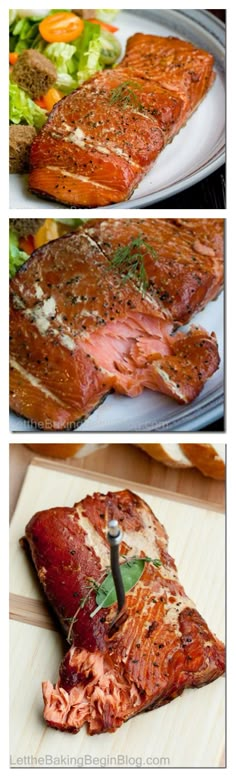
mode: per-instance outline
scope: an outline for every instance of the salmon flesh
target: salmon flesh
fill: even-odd
[[[92,78],[80,88],[58,102],[52,111],[46,124],[31,145],[29,187],[35,194],[72,206],[99,207],[127,200],[159,154],[180,130],[204,97],[214,80],[213,56],[207,52],[197,48],[192,44],[174,37],[162,37],[137,33],[129,39],[124,60],[112,70],[106,70]]]
[[[168,552],[168,539],[165,529],[142,499],[128,490],[109,493],[88,496],[72,508],[58,508],[42,511],[33,516],[26,528],[26,537],[37,573],[46,595],[56,613],[69,640],[72,644],[61,665],[56,686],[49,681],[43,681],[44,717],[49,726],[75,733],[86,723],[90,735],[115,731],[123,722],[143,711],[153,709],[169,702],[190,687],[199,687],[212,681],[225,672],[224,645],[214,636],[179,582],[175,562]],[[91,582],[101,583],[106,576],[109,565],[109,547],[106,537],[106,517],[108,509],[117,519],[124,533],[120,552],[127,557],[159,559],[162,566],[157,567],[146,561],[142,575],[126,596],[126,618],[116,631],[111,632],[110,627],[116,614],[117,604],[102,609],[91,617],[96,607],[96,591]]]
[[[195,220],[197,224],[167,220],[131,220],[109,220],[89,222],[79,231],[51,242],[37,250],[11,281],[10,328],[10,403],[12,410],[28,419],[39,428],[47,430],[71,429],[87,417],[112,390],[133,397],[141,393],[145,387],[168,395],[180,403],[189,403],[198,395],[207,380],[219,366],[219,357],[215,335],[200,328],[192,328],[188,332],[176,331],[177,325],[186,323],[192,314],[204,307],[221,289],[223,280],[222,261],[223,220]],[[140,252],[147,277],[147,289],[140,288],[138,277],[130,278],[124,274],[128,267],[114,267],[113,262],[117,249],[131,244],[136,237],[141,240]]]

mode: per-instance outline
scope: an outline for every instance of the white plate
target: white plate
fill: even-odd
[[[145,207],[187,188],[210,174],[224,162],[225,146],[225,27],[221,22],[206,11],[190,11],[178,10],[156,11],[124,11],[118,16],[119,31],[118,35],[124,51],[127,38],[137,32],[149,33],[166,36],[173,34],[190,41],[214,54],[216,78],[213,86],[200,106],[180,132],[161,154],[135,191],[129,201],[122,202],[122,208]],[[10,175],[10,207],[15,209],[22,208],[55,209],[55,203],[34,196],[27,189],[27,176]],[[115,208],[120,207],[121,203],[109,207]],[[58,209],[66,206],[57,204]],[[90,209],[93,214],[98,209]]]
[[[164,395],[146,390],[136,398],[129,398],[122,395],[114,394],[109,395],[101,406],[93,412],[85,422],[78,427],[76,431],[87,432],[115,432],[158,431],[162,432],[171,431],[182,431],[197,430],[212,423],[222,416],[224,412],[224,366],[223,362],[224,342],[224,300],[222,292],[216,301],[209,303],[204,310],[195,316],[190,322],[203,326],[207,331],[216,333],[221,361],[219,369],[206,383],[199,397],[188,406],[181,406],[174,400]],[[29,422],[13,413],[10,413],[10,431],[31,431],[35,430]]]

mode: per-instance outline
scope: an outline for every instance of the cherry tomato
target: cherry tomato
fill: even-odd
[[[59,12],[61,13],[56,13],[44,18],[39,25],[39,32],[44,40],[50,43],[59,42],[70,42],[79,37],[82,32],[84,27],[84,23],[82,19],[74,14],[69,12]]]

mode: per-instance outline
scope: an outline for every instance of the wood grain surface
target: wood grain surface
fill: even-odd
[[[187,471],[170,469],[152,459],[142,451],[132,445],[126,444],[95,445],[87,444],[77,452],[77,456],[65,461],[66,465],[88,470],[97,474],[110,476],[147,486],[158,488],[183,498],[197,499],[217,510],[224,511],[225,501],[225,484],[203,476],[194,468]],[[11,444],[10,449],[10,516],[13,513],[29,463],[34,459],[34,453],[21,444]]]

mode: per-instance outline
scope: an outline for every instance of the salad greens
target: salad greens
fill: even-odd
[[[9,237],[9,265],[10,277],[13,277],[21,265],[25,263],[30,256],[25,252],[19,249],[19,238],[10,228]]]
[[[84,29],[80,36],[71,43],[55,43],[47,44],[40,35],[39,24],[44,16],[35,16],[21,17],[17,15],[10,18],[10,52],[21,53],[24,49],[34,48],[49,58],[54,64],[57,70],[57,78],[56,87],[66,94],[82,84],[93,75],[108,65],[114,65],[121,53],[121,46],[115,35],[103,29],[97,24],[84,20]],[[97,11],[96,13],[99,18],[111,21],[118,11],[110,11]]]
[[[45,45],[45,43],[42,39],[39,32],[39,22],[41,21],[42,17],[31,16],[26,18],[16,18],[10,25],[9,31],[10,33],[10,52],[15,52],[20,53],[26,49],[35,48],[42,52]]]
[[[115,17],[119,12],[119,9],[110,9],[106,10],[96,10],[96,18],[100,19],[100,20],[108,23],[112,22]]]
[[[44,51],[44,55],[48,57],[55,66],[57,70],[57,75],[56,88],[60,89],[64,93],[68,93],[77,87],[77,82],[73,74],[74,70],[73,58],[76,53],[76,46],[68,43],[52,43],[47,45]]]
[[[15,275],[20,266],[26,262],[30,255],[24,251],[19,248],[20,236],[10,227],[9,236],[9,273],[11,278]],[[86,221],[86,219],[72,218],[64,219],[60,218],[53,220],[68,227],[68,232],[78,228],[82,224]]]
[[[69,226],[70,227],[77,227],[83,224],[83,223],[87,221],[86,219],[82,219],[74,218],[76,219],[70,218],[66,219],[60,218],[56,218],[56,220],[55,221]]]
[[[10,121],[15,124],[26,123],[39,129],[44,125],[47,119],[47,112],[36,104],[18,85],[10,81],[9,88],[10,103],[9,114]]]
[[[106,67],[114,65],[121,54],[121,45],[115,35],[100,26],[85,19],[82,33],[71,43],[56,42],[48,44],[40,35],[39,26],[40,22],[44,17],[55,13],[55,11],[42,12],[42,15],[27,15],[27,12],[10,11],[9,18],[10,46],[10,53],[20,54],[27,49],[35,49],[42,53],[55,65],[57,72],[57,79],[54,86],[63,94],[67,94],[80,86],[92,76]],[[16,84],[10,79],[10,121],[15,124],[26,123],[33,126],[38,130],[45,124],[48,112],[38,105]],[[96,11],[96,16],[105,21],[111,21],[118,11],[110,10]]]
[[[71,44],[59,43],[47,44],[43,52],[54,64],[57,70],[57,78],[56,87],[66,93],[78,87],[94,74],[102,69],[104,65],[102,56],[104,49],[104,32],[101,33],[101,29],[99,25],[95,25],[85,20],[83,33]],[[115,55],[114,53],[117,49],[114,45],[113,50],[113,58]]]

